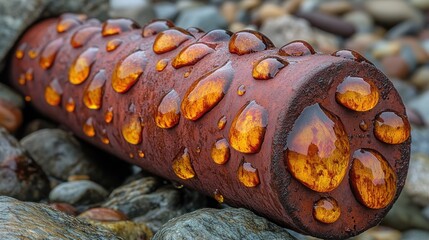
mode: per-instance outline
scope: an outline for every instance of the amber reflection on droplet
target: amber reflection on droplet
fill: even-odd
[[[172,28],[167,30],[166,30],[158,34],[154,42],[153,47],[153,51],[158,54],[160,54],[171,51],[175,49],[181,45],[181,44],[190,39],[194,37],[185,30],[180,28]]]
[[[232,147],[236,150],[240,152],[247,153],[255,153],[259,151],[263,142],[266,129],[268,122],[268,112],[265,108],[258,104],[254,101],[251,102],[242,107],[232,122],[231,127],[229,133],[229,141]]]
[[[134,154],[133,153],[129,153],[129,158],[133,159],[134,158]]]
[[[285,160],[289,171],[297,179],[303,184],[313,190],[319,192],[328,192],[338,187],[346,174],[349,162],[350,146],[348,137],[343,125],[337,116],[323,108],[318,104],[314,104],[305,108],[295,122],[293,127],[288,136],[287,140]]]
[[[374,108],[378,102],[379,98],[379,92],[377,88],[373,82],[369,79],[365,78],[348,76],[338,85],[335,96],[338,103],[349,109],[356,111],[366,111],[370,110]]]
[[[175,158],[172,164],[172,168],[176,175],[180,178],[185,180],[188,179],[194,178],[196,174],[193,168],[190,156],[187,148],[183,148]]]
[[[273,57],[267,57],[258,62],[254,67],[252,71],[252,75],[254,79],[259,80],[268,80],[274,78],[279,71],[284,67],[288,65],[289,64],[285,61],[279,58]]]
[[[105,112],[104,117],[105,122],[109,124],[110,123],[112,122],[113,118],[113,107],[109,107]]]
[[[58,33],[62,33],[67,31],[81,24],[81,22],[76,19],[72,18],[67,18],[65,19],[60,19],[56,27],[56,29]]]
[[[190,75],[192,71],[192,69],[190,69],[184,73],[184,78],[188,78]]]
[[[382,155],[374,150],[366,149],[359,149],[354,152],[352,166],[350,172],[350,183],[355,196],[362,204],[371,209],[379,209],[384,208],[392,202],[396,193],[396,174]]]
[[[369,126],[368,125],[366,121],[364,120],[362,120],[359,124],[359,128],[363,131],[367,131]]]
[[[102,130],[101,138],[101,142],[107,145],[110,144],[110,141],[107,134],[107,130],[105,129]]]
[[[197,27],[190,27],[185,30],[187,31],[193,35],[194,36],[199,33],[204,33],[204,30],[201,29]]]
[[[373,64],[365,58],[360,54],[352,50],[340,50],[333,53],[332,56],[340,57],[346,59],[347,59],[361,63],[365,62],[366,63]]]
[[[123,42],[123,40],[119,39],[113,39],[109,40],[106,44],[106,50],[107,52],[111,52],[117,49]]]
[[[315,50],[313,48],[310,44],[306,42],[301,40],[296,40],[298,41],[293,41],[285,45],[279,49],[279,55],[284,56],[302,56],[311,55],[315,54]]]
[[[18,59],[22,59],[24,57],[25,49],[27,48],[27,44],[26,43],[22,43],[17,49],[15,53],[15,57]]]
[[[101,32],[101,28],[99,27],[86,27],[75,32],[71,38],[70,43],[73,46],[71,47],[77,48],[81,47],[87,43],[94,35]]]
[[[76,107],[76,105],[74,99],[71,97],[69,97],[65,104],[65,108],[67,112],[74,112]]]
[[[258,170],[253,167],[250,163],[242,161],[238,169],[237,174],[239,180],[244,186],[249,187],[255,187],[260,184],[259,173],[258,175]]]
[[[408,120],[403,116],[391,111],[386,111],[377,115],[374,122],[374,133],[377,139],[385,143],[392,144],[399,144],[405,142],[409,138],[410,134],[410,125]]]
[[[138,151],[138,155],[140,158],[144,158],[145,157],[145,153],[141,150]]]
[[[63,39],[61,38],[59,38],[47,44],[45,48],[43,50],[40,57],[39,62],[40,66],[44,69],[48,69],[52,66],[54,62],[58,52],[61,46],[63,46]]]
[[[168,64],[168,59],[162,59],[158,61],[155,68],[157,68],[155,69],[159,72],[163,71],[167,66]]]
[[[216,189],[213,194],[213,198],[219,203],[223,203],[224,201],[224,197],[221,193],[219,189]]]
[[[95,135],[94,121],[92,117],[91,117],[87,119],[83,126],[83,132],[89,137],[94,137]]]
[[[102,69],[98,72],[97,72],[85,89],[83,93],[83,101],[86,107],[90,109],[100,109],[102,105],[102,100],[104,92],[104,87],[106,80],[106,74],[104,69]]]
[[[98,48],[92,47],[86,50],[79,55],[72,64],[69,70],[69,79],[70,83],[77,85],[83,83],[88,77],[90,73],[92,64],[95,62],[98,50]]]
[[[240,85],[237,90],[237,94],[240,96],[243,96],[246,92],[246,86],[244,85]]]
[[[322,198],[316,202],[315,203],[313,207],[313,215],[315,219],[323,223],[333,223],[338,220],[341,214],[341,210],[336,200],[330,197],[324,197],[326,198]]]
[[[33,68],[29,68],[25,73],[25,80],[28,81],[32,81],[34,77],[33,72],[34,74]]]
[[[34,59],[38,56],[39,52],[39,50],[35,49],[30,49],[28,52],[28,56],[32,59]]]
[[[110,19],[103,23],[102,28],[102,36],[104,37],[112,35],[115,35],[124,32],[130,31],[134,29],[138,29],[139,25],[135,22],[129,19],[121,18],[117,18],[119,19]]]
[[[56,78],[54,79],[53,79],[45,89],[45,99],[48,104],[52,106],[58,106],[61,102],[62,95],[63,91],[61,86]]]
[[[227,121],[227,120],[226,116],[223,116],[218,120],[217,125],[218,129],[221,130],[225,128]]]
[[[244,30],[234,33],[232,36],[229,43],[229,51],[234,54],[241,55],[257,52],[268,49],[274,47],[273,43],[265,36],[258,32],[251,30]]]
[[[215,70],[206,74],[199,79],[195,81],[187,91],[183,99],[181,106],[181,110],[185,118],[194,121],[198,119],[217,105],[222,99],[226,93],[234,76],[234,71],[231,62],[227,62],[226,64]]]
[[[165,95],[158,106],[155,118],[156,125],[161,128],[171,128],[175,126],[179,123],[180,115],[180,99],[178,94],[175,90],[171,90],[167,95]]]
[[[182,50],[180,52],[173,60],[172,62],[172,66],[177,69],[186,66],[192,65],[196,63],[206,56],[207,55],[215,51],[214,50],[214,49],[203,43],[195,43],[186,47]]]
[[[217,29],[210,31],[201,37],[198,41],[198,42],[211,43],[216,43],[220,42],[227,41],[231,38],[232,32],[231,32],[227,30],[220,29]]]
[[[32,100],[30,96],[25,96],[24,99],[26,102],[31,102],[31,100]]]
[[[26,84],[26,80],[25,75],[24,73],[21,73],[18,78],[18,84],[21,85],[25,85]]]
[[[211,151],[211,156],[214,162],[218,164],[224,164],[229,160],[230,156],[230,150],[228,142],[226,139],[223,138],[218,140],[213,144]]]
[[[143,37],[148,37],[153,36],[161,32],[170,28],[174,27],[174,23],[169,20],[166,20],[162,19],[160,20],[155,20],[143,27],[142,34]]]
[[[122,128],[122,134],[125,140],[129,143],[134,145],[138,144],[142,142],[142,134],[143,128],[141,122],[141,120],[139,116],[134,116],[129,118],[127,122],[125,122]]]
[[[112,76],[112,86],[115,91],[119,93],[124,93],[128,91],[137,81],[141,74],[142,74],[147,63],[147,60],[144,51],[137,51],[133,53],[120,60],[116,66]]]

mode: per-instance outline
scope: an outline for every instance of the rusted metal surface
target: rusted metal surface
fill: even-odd
[[[144,38],[141,29],[123,29],[117,34],[105,36],[97,32],[81,47],[75,48],[71,46],[70,41],[74,33],[89,26],[102,26],[98,21],[88,20],[61,33],[57,32],[58,19],[50,19],[31,27],[16,46],[25,50],[22,59],[13,55],[10,77],[12,84],[27,96],[31,97],[31,102],[37,109],[51,118],[68,126],[81,138],[119,157],[153,173],[214,197],[233,206],[248,208],[283,226],[321,238],[344,238],[353,236],[377,224],[390,208],[400,193],[405,181],[409,161],[410,139],[397,144],[387,144],[374,137],[374,120],[379,113],[387,110],[395,112],[406,119],[404,106],[392,84],[379,70],[356,55],[354,60],[332,55],[312,54],[311,50],[301,56],[281,56],[278,49],[271,46],[269,40],[253,32],[236,34],[230,39],[226,32],[206,36],[204,43],[211,48],[202,50],[205,55],[190,65],[176,68],[180,62],[172,63],[181,50],[199,40],[205,33],[194,30],[189,32],[178,29],[186,36],[172,34],[170,41],[176,48],[166,50],[166,45],[153,46],[159,34],[152,35],[149,30]],[[293,176],[288,165],[287,142],[296,121],[306,108],[316,104],[339,118],[348,145],[345,171],[333,188],[323,192],[316,191]],[[384,157],[397,177],[394,183],[396,190],[383,208],[371,209],[357,199],[356,191],[351,189],[352,154],[359,149],[374,149]],[[379,91],[379,102],[371,109],[363,112],[353,111],[339,104],[335,97],[338,85],[349,76],[370,79]],[[141,75],[123,91],[112,82],[112,76],[119,73],[115,69],[121,60],[137,51],[144,67]],[[71,83],[69,72],[72,64],[79,55],[90,47],[98,49],[87,78],[77,85]],[[195,88],[197,81],[217,74],[224,84],[220,90],[215,83],[206,89],[214,89],[212,95],[203,102],[203,112],[193,113],[198,103],[192,105],[190,89]],[[84,93],[93,78],[102,68],[105,72],[106,80],[99,109],[89,109],[84,102]],[[323,223],[314,216],[313,207],[317,201],[326,198],[335,199],[342,213],[331,223]],[[171,128],[166,129],[157,126],[156,118],[159,105],[172,90],[170,105],[181,104],[180,112],[172,113],[165,124]],[[40,56],[47,44],[61,37],[63,41],[50,68],[44,70],[39,63]],[[256,80],[251,70],[265,57],[273,57],[277,70],[265,80]],[[215,162],[212,156],[212,145],[222,138],[226,139],[230,157],[220,164]],[[60,88],[59,104],[55,106],[48,104],[46,99],[47,88],[55,78]],[[246,128],[240,121],[233,121],[241,113],[249,117],[247,123],[258,125],[251,135],[241,135],[239,127]],[[125,138],[123,129],[131,120],[136,118],[139,124],[129,131],[140,134]],[[19,85],[19,77],[31,68],[33,72],[33,79]],[[106,51],[106,44],[113,39],[122,42],[114,51]],[[190,163],[192,167],[177,173],[173,169]],[[105,113],[110,109],[114,115],[111,122],[106,122]],[[32,58],[27,55],[29,50],[39,51],[38,56]],[[238,134],[238,139],[246,138],[243,145],[234,141],[234,134]],[[75,103],[74,111],[67,105],[71,97]],[[299,46],[290,49],[295,55],[299,55]],[[365,131],[359,127],[363,120],[368,125]],[[226,120],[224,128],[219,121],[223,115]],[[195,93],[197,98],[208,91]],[[58,98],[48,100],[55,104]],[[213,105],[208,99],[217,99]],[[164,26],[173,27],[169,23]]]

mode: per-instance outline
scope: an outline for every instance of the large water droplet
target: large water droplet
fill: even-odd
[[[350,146],[348,137],[343,125],[337,116],[323,108],[318,104],[314,104],[306,107],[296,121],[287,139],[285,160],[288,168],[292,175],[303,184],[313,190],[319,192],[328,192],[338,187],[345,175],[348,167],[349,162]]]
[[[332,56],[340,57],[346,59],[347,59],[361,63],[365,62],[371,64],[373,64],[365,58],[363,56],[356,52],[352,50],[340,50],[333,53]]]
[[[225,41],[229,41],[230,37],[231,39],[232,32],[228,31],[229,30],[216,29],[211,31],[210,31],[201,37],[198,41],[198,42],[211,43],[216,43]]]
[[[155,121],[157,126],[161,128],[171,128],[175,126],[179,123],[180,115],[180,99],[178,94],[175,90],[171,90],[168,94],[164,96],[159,105],[157,109],[157,112],[155,116]]]
[[[181,45],[181,44],[190,39],[194,37],[190,34],[190,33],[183,29],[179,28],[173,28],[166,30],[158,34],[154,42],[153,47],[153,51],[158,54],[160,54],[171,51],[175,49]]]
[[[215,51],[214,50],[213,48],[203,43],[195,43],[188,46],[181,50],[179,54],[174,58],[172,62],[172,66],[177,69],[186,66],[192,65],[196,63],[206,56],[207,55]]]
[[[193,83],[186,93],[184,97],[181,105],[181,109],[183,114],[185,118],[194,121],[198,119],[213,108],[219,103],[226,93],[234,76],[234,71],[231,62],[227,62],[227,63],[215,70],[206,74]]]
[[[229,51],[234,54],[242,55],[265,50],[274,47],[274,44],[264,35],[258,32],[251,30],[245,30],[234,33],[232,36],[229,43]]]
[[[224,202],[224,198],[219,189],[216,189],[213,194],[214,199],[219,203],[223,203]]]
[[[72,37],[70,41],[70,45],[71,43],[72,47],[77,48],[81,47],[87,43],[94,35],[101,32],[101,28],[99,27],[86,27],[75,32]]]
[[[112,80],[112,86],[115,91],[119,93],[124,93],[128,91],[137,81],[140,76],[143,72],[147,64],[147,59],[143,51],[137,51],[127,56],[118,62],[113,73]]]
[[[44,69],[49,69],[53,64],[55,60],[57,54],[61,46],[63,46],[63,39],[61,38],[59,38],[47,44],[45,48],[43,50],[40,57],[39,62],[40,66]]]
[[[168,64],[168,59],[162,59],[158,61],[155,68],[157,68],[155,69],[159,72],[163,71],[167,66]]]
[[[255,153],[259,151],[263,142],[266,129],[268,122],[268,112],[265,108],[258,104],[254,101],[251,102],[242,107],[234,119],[231,125],[229,133],[229,140],[232,147],[236,150],[240,152],[247,153]]]
[[[122,130],[122,134],[124,138],[127,142],[131,144],[136,145],[142,142],[142,133],[143,129],[140,117],[138,116],[133,116],[123,125]]]
[[[302,56],[311,55],[315,54],[315,50],[313,48],[310,44],[306,42],[301,40],[296,40],[298,41],[293,41],[285,45],[279,49],[279,55],[284,56]]]
[[[81,25],[83,21],[87,19],[86,15],[67,14],[63,14],[60,18],[57,24],[56,29],[58,33],[62,33],[67,31],[77,26]]]
[[[193,168],[190,156],[187,148],[183,148],[175,158],[172,164],[172,166],[173,170],[178,177],[182,179],[190,179],[195,177],[195,172]]]
[[[359,149],[354,152],[352,166],[350,172],[350,183],[356,198],[365,206],[372,209],[379,209],[384,208],[392,202],[396,192],[396,174],[382,155],[374,150],[366,149]]]
[[[335,96],[336,97],[336,101],[345,107],[355,111],[366,111],[370,110],[375,107],[378,102],[379,98],[379,92],[377,88],[373,82],[369,79],[358,77],[354,77],[348,76],[338,85]]]
[[[21,43],[23,44],[20,44],[15,53],[15,57],[18,59],[22,59],[24,56],[25,51],[27,47],[27,44],[25,43]]]
[[[252,73],[253,78],[257,80],[266,80],[274,78],[279,71],[284,67],[288,65],[289,64],[285,61],[279,58],[273,57],[267,57],[258,62],[254,67]]]
[[[134,29],[138,29],[139,25],[135,22],[129,19],[121,18],[117,18],[119,19],[110,19],[103,23],[102,28],[102,36],[107,37],[105,36],[115,35],[124,32],[130,31]]]
[[[145,157],[145,153],[141,150],[138,150],[138,154],[139,158],[144,158]]]
[[[174,27],[174,23],[169,20],[154,20],[151,22],[143,27],[142,34],[143,37],[148,37],[153,36],[163,31],[171,28]]]
[[[227,120],[226,116],[223,116],[218,120],[217,125],[218,129],[221,130],[225,128],[227,121]]]
[[[76,105],[74,99],[71,97],[69,97],[65,104],[65,108],[67,112],[74,112],[76,107]]]
[[[250,163],[243,161],[242,161],[238,169],[237,174],[239,180],[244,186],[249,187],[255,187],[260,184],[259,173],[258,175],[258,170],[253,167]]]
[[[105,112],[104,117],[105,122],[109,124],[110,123],[112,122],[113,118],[113,107],[109,107]]]
[[[48,104],[52,106],[58,106],[61,102],[62,95],[63,91],[61,86],[56,78],[54,79],[53,79],[45,89],[45,99]]]
[[[100,109],[100,108],[102,104],[102,99],[104,92],[104,87],[106,80],[106,74],[104,69],[102,69],[96,73],[91,81],[87,86],[84,91],[83,96],[83,101],[86,107],[90,109]]]
[[[377,139],[385,143],[392,144],[398,144],[402,143],[408,139],[410,135],[410,124],[406,118],[394,112],[390,111],[386,111],[377,115],[374,122],[374,133]]]
[[[341,210],[336,200],[330,197],[324,197],[319,200],[314,204],[313,209],[313,215],[315,219],[323,223],[333,223],[338,220],[341,214]]]
[[[84,134],[88,136],[89,137],[94,137],[95,135],[94,121],[92,117],[89,117],[86,121],[83,126],[83,130]]]
[[[98,50],[98,48],[92,47],[87,49],[78,56],[72,64],[69,70],[69,79],[70,83],[77,85],[83,83],[88,77],[90,73],[92,64],[95,62]]]
[[[230,156],[230,150],[229,145],[226,139],[223,138],[218,140],[213,144],[211,151],[211,156],[214,162],[218,164],[224,164],[229,160]]]
[[[123,42],[123,40],[119,39],[113,39],[109,40],[106,44],[106,50],[107,52],[111,52],[117,49]]]

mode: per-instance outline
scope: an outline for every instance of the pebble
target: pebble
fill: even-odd
[[[382,59],[381,62],[382,67],[385,73],[388,77],[403,79],[407,77],[410,72],[410,67],[407,62],[406,59],[401,56],[395,55],[391,55],[393,56],[387,56]]]
[[[415,110],[422,118],[426,125],[429,125],[429,110],[428,106],[429,100],[429,91],[427,91],[417,97],[409,103],[409,107]]]
[[[268,2],[264,4],[256,10],[254,11],[253,18],[252,18],[254,22],[264,22],[269,19],[272,18],[277,18],[282,16],[285,15],[285,11],[282,7],[277,4]]]
[[[413,153],[417,153],[424,154],[428,156],[429,156],[429,128],[419,128],[415,127],[417,128],[412,128],[411,133],[412,142],[411,147],[411,152]]]
[[[371,52],[372,57],[377,58],[375,59],[380,59],[384,58],[388,56],[399,55],[401,47],[401,46],[400,42],[396,41],[390,41],[382,40],[375,43],[370,50]]]
[[[390,228],[388,227],[380,226],[376,226],[360,234],[354,238],[352,239],[355,240],[401,240],[401,232],[395,229]]]
[[[248,10],[258,7],[261,3],[263,1],[259,0],[241,0],[239,4],[240,8],[245,9],[243,10]]]
[[[204,6],[185,9],[179,13],[179,16],[177,17],[176,24],[178,26],[186,29],[186,28],[198,26],[200,28],[206,31],[212,30],[213,29],[224,28],[228,25],[224,17],[223,17],[215,6],[206,5]]]
[[[350,1],[342,0],[334,0],[332,1],[321,1],[319,7],[318,5],[318,10],[323,13],[331,15],[341,15],[346,13],[352,10],[353,8],[353,6],[351,2]]]
[[[403,36],[410,35],[415,35],[419,33],[423,28],[424,26],[422,21],[409,20],[400,23],[391,28],[385,35],[385,38],[388,39],[392,40],[393,39],[397,39]]]
[[[369,14],[365,12],[360,10],[355,10],[357,11],[352,11],[343,15],[342,19],[346,22],[353,24],[356,29],[357,32],[364,33],[370,32],[372,31],[374,27],[374,23],[373,19]]]
[[[216,209],[209,209],[205,208],[189,213],[173,219],[168,222],[154,235],[153,240],[170,239],[180,239],[184,240],[199,239],[247,239],[258,240],[273,239],[294,240],[295,238],[290,235],[287,230],[276,225],[263,218],[258,216],[246,209],[238,208]]]
[[[85,211],[78,216],[79,218],[83,218],[98,221],[122,221],[129,220],[127,216],[121,212],[117,210],[106,208],[92,208]]]
[[[61,212],[65,213],[71,216],[77,216],[78,214],[78,210],[73,206],[67,203],[50,203],[49,206],[54,209]]]
[[[149,227],[144,223],[138,223],[130,221],[114,221],[108,222],[104,221],[102,222],[98,221],[88,220],[92,225],[101,227],[109,230],[115,234],[115,235],[124,240],[149,240],[153,238],[153,234]]]
[[[49,181],[45,174],[35,161],[28,156],[25,150],[13,136],[8,133],[5,129],[0,127],[0,195],[10,196],[21,200],[34,201],[40,200],[48,195],[49,191]]]
[[[400,22],[411,19],[418,20],[421,18],[421,14],[409,4],[405,1],[399,0],[372,0],[370,1],[365,1],[364,4],[365,8],[370,15],[378,22],[384,25],[388,26],[392,26]]]
[[[417,230],[409,230],[404,233],[402,239],[400,240],[418,240],[429,239],[429,231]]]
[[[68,203],[74,205],[87,205],[100,202],[104,200],[109,194],[103,187],[91,181],[85,180],[76,181],[61,183],[52,190],[49,195],[49,200],[52,202],[59,202]]]
[[[429,8],[429,0],[409,0],[412,5],[422,10],[428,10]]]
[[[344,37],[349,37],[353,35],[356,31],[355,25],[345,21],[338,17],[325,14],[318,12],[302,12],[295,15],[299,17],[306,19],[311,25],[316,27],[324,31],[337,35]]]
[[[419,205],[424,207],[429,205],[429,180],[428,176],[429,168],[429,156],[424,154],[412,154],[411,157],[408,176],[404,189],[409,196],[412,202]]]
[[[345,44],[345,48],[348,49],[352,49],[360,53],[364,53],[372,46],[382,38],[378,35],[373,33],[357,33],[346,41]]]
[[[24,107],[24,100],[22,96],[13,90],[9,87],[0,82],[0,101],[4,101],[9,103],[15,107],[21,109]]]
[[[403,102],[406,104],[407,104],[414,99],[417,93],[416,87],[412,84],[409,83],[409,82],[392,78],[391,81],[401,97]]]
[[[418,88],[421,90],[425,91],[429,90],[429,65],[425,65],[427,66],[422,66],[416,70],[413,74],[411,78],[411,83],[412,83]]]
[[[220,10],[222,15],[228,24],[229,24],[233,23],[236,19],[237,15],[238,10],[239,12],[239,8],[237,3],[232,1],[226,1],[221,5]]]
[[[8,131],[12,133],[16,132],[21,126],[23,121],[23,115],[21,109],[17,108],[15,105],[0,99],[0,127],[3,127]]]
[[[179,12],[179,11],[174,3],[168,2],[158,2],[153,5],[153,7],[156,18],[161,19],[167,19],[174,20]]]
[[[30,134],[42,129],[53,129],[59,127],[55,124],[47,120],[41,119],[34,119],[25,125],[23,132],[23,136],[25,136],[30,135]]]
[[[122,18],[124,17],[131,18],[142,26],[155,18],[155,12],[152,6],[151,1],[147,0],[110,0],[110,4],[109,13],[110,17]]]

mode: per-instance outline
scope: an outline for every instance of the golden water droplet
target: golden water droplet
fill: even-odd
[[[31,102],[31,100],[32,100],[30,96],[25,96],[25,98],[24,98],[26,102]]]
[[[229,51],[234,54],[241,55],[262,51],[274,47],[274,44],[264,35],[256,31],[250,30],[245,30],[234,33],[232,36],[229,43]]]
[[[379,92],[377,88],[373,82],[369,79],[358,77],[354,77],[348,76],[338,85],[335,96],[338,103],[349,109],[356,111],[366,111],[370,110],[375,107],[378,102],[379,98]]]
[[[145,26],[143,27],[142,34],[143,37],[148,37],[153,36],[163,31],[171,28],[174,27],[174,23],[169,20],[165,20],[164,19],[160,20],[154,20]]]
[[[101,32],[101,28],[99,27],[94,27],[90,26],[79,30],[75,32],[71,38],[70,43],[73,46],[71,47],[77,48],[81,47],[87,43],[94,35],[99,33]]]
[[[204,30],[201,29],[197,27],[190,27],[185,30],[187,31],[193,35],[194,36],[199,33],[204,33]]]
[[[180,99],[178,94],[175,90],[171,90],[167,95],[165,95],[158,106],[157,111],[155,115],[155,120],[156,124],[158,127],[166,129],[167,128],[171,128],[175,126],[179,123],[180,115]]]
[[[29,68],[25,73],[25,80],[28,81],[32,81],[34,76],[33,73],[34,72],[32,68]]]
[[[135,22],[129,19],[121,18],[117,18],[119,19],[110,19],[103,23],[102,28],[102,36],[104,37],[118,34],[124,32],[130,31],[134,29],[138,29],[139,25]]]
[[[188,78],[190,76],[192,69],[190,69],[184,73],[184,78]]]
[[[21,85],[25,85],[26,83],[26,81],[25,74],[21,73],[18,78],[18,84]]]
[[[230,156],[230,150],[229,145],[226,139],[223,138],[218,140],[213,144],[211,151],[211,156],[214,162],[218,164],[224,164],[229,160]]]
[[[181,189],[185,186],[184,185],[174,181],[171,182],[173,186],[177,189]]]
[[[119,39],[113,39],[109,40],[106,44],[106,51],[109,52],[116,50],[123,42],[123,40]]]
[[[26,43],[22,43],[17,49],[15,53],[15,57],[18,59],[22,59],[24,56],[25,49],[27,48],[27,44]]]
[[[122,134],[124,138],[127,142],[131,144],[136,145],[142,142],[142,133],[143,129],[140,117],[136,116],[134,116],[130,118],[128,122],[126,122],[122,128]]]
[[[89,117],[86,121],[83,126],[83,132],[89,137],[94,137],[95,135],[94,121],[92,117]]]
[[[288,65],[289,64],[285,61],[279,58],[273,57],[267,57],[258,62],[254,68],[253,67],[252,75],[254,79],[259,80],[266,80],[274,78],[279,71],[284,67]]]
[[[180,46],[181,44],[190,39],[194,37],[190,34],[190,33],[183,29],[179,28],[173,28],[166,30],[158,34],[154,42],[153,46],[153,50],[156,54],[160,54],[168,52],[173,50]]]
[[[138,155],[140,158],[144,158],[145,157],[145,153],[141,150],[138,151]]]
[[[112,122],[113,118],[113,107],[109,107],[106,111],[104,115],[104,119],[107,124],[108,122],[108,124]]]
[[[133,153],[129,153],[129,158],[133,159],[134,158],[134,154]]]
[[[96,73],[89,84],[88,84],[83,93],[83,101],[86,107],[90,109],[100,109],[102,105],[102,99],[104,92],[104,87],[106,80],[106,74],[104,69],[102,69]]]
[[[260,184],[259,176],[258,174],[258,170],[253,167],[250,163],[242,161],[238,169],[237,174],[239,180],[244,186],[249,187],[255,187]]]
[[[263,142],[266,129],[268,122],[268,112],[265,108],[258,104],[254,101],[252,101],[241,108],[236,116],[233,121],[229,133],[229,141],[232,147],[236,150],[243,153],[257,153],[260,149]]]
[[[220,130],[224,129],[225,126],[227,122],[227,120],[226,116],[223,116],[218,120],[217,125],[218,129]]]
[[[301,40],[296,40],[298,41],[293,41],[287,44],[280,48],[278,54],[282,56],[304,56],[311,55],[315,54],[315,50],[313,48],[310,44],[306,42]]]
[[[74,112],[76,106],[75,103],[74,99],[71,97],[69,97],[65,105],[65,108],[67,112]]]
[[[333,223],[338,220],[341,214],[341,210],[336,200],[330,197],[324,197],[326,198],[322,198],[316,202],[315,203],[313,207],[313,215],[315,219],[323,223]]]
[[[363,131],[367,131],[369,126],[368,125],[365,120],[362,120],[359,125],[359,128]]]
[[[105,129],[102,130],[101,138],[101,142],[107,145],[111,144],[110,143],[110,141],[107,134],[107,130]]]
[[[124,93],[128,91],[137,81],[140,76],[143,72],[145,67],[147,64],[147,60],[144,51],[137,51],[127,56],[118,62],[113,73],[112,80],[112,86],[115,91],[119,93]]]
[[[77,85],[83,83],[88,77],[90,73],[91,69],[91,67],[95,61],[97,56],[98,48],[92,47],[87,49],[78,56],[72,64],[69,70],[69,79],[70,83]]]
[[[226,93],[234,76],[234,71],[231,62],[227,62],[227,63],[220,67],[206,74],[194,82],[191,86],[187,91],[183,99],[181,106],[181,110],[185,118],[194,121],[198,119],[217,105],[222,99]]]
[[[48,104],[52,106],[57,106],[61,103],[61,99],[63,91],[61,86],[56,78],[54,79],[53,79],[45,89],[45,99]]]
[[[398,114],[394,112],[389,111],[385,111],[377,115],[374,122],[374,133],[377,139],[385,143],[392,144],[399,144],[405,142],[409,138],[410,134],[410,126],[409,122],[405,117]]]
[[[156,70],[159,72],[163,71],[166,67],[168,64],[168,59],[162,59],[158,61],[156,65]]]
[[[389,205],[394,199],[396,192],[396,174],[382,155],[374,150],[366,149],[359,149],[354,152],[352,166],[350,172],[350,183],[355,196],[362,204],[371,209],[382,209]]]
[[[240,96],[244,95],[246,93],[246,89],[245,85],[240,85],[237,90],[237,94]]]
[[[199,146],[195,149],[196,153],[200,153],[201,152],[201,148]]]
[[[288,169],[294,177],[307,187],[318,192],[328,192],[338,187],[346,174],[349,163],[350,146],[348,137],[343,125],[337,116],[323,108],[317,103],[305,108],[301,114],[296,120],[293,127],[288,136],[287,141],[285,159]]]
[[[366,62],[364,63],[368,63],[372,65],[373,65],[372,63],[365,58],[360,54],[352,50],[340,50],[333,53],[332,56],[340,57],[346,59],[347,59],[361,63]]]
[[[39,52],[39,50],[35,49],[30,49],[28,52],[28,56],[32,59],[34,59],[38,56]]]
[[[62,33],[67,31],[81,24],[81,22],[76,19],[72,18],[66,18],[64,19],[60,19],[57,24],[56,29],[58,33]]]
[[[216,201],[221,204],[222,203],[224,202],[224,198],[219,189],[216,189],[213,194],[215,195],[213,196]]]
[[[186,66],[192,65],[196,63],[206,56],[207,55],[215,51],[214,50],[214,49],[203,43],[195,43],[188,46],[181,50],[179,54],[174,58],[172,62],[172,66],[177,69]]]
[[[220,42],[227,41],[231,38],[232,32],[231,32],[227,30],[220,29],[217,29],[210,31],[201,37],[198,41],[198,42],[211,43],[216,43]]]
[[[39,62],[40,66],[44,69],[49,69],[53,64],[55,60],[57,54],[61,46],[63,46],[63,39],[61,38],[59,38],[55,40],[46,45],[41,54]]]
[[[173,170],[178,177],[185,180],[188,179],[194,178],[196,174],[193,168],[190,156],[187,148],[183,148],[175,158],[172,164],[172,166]]]

